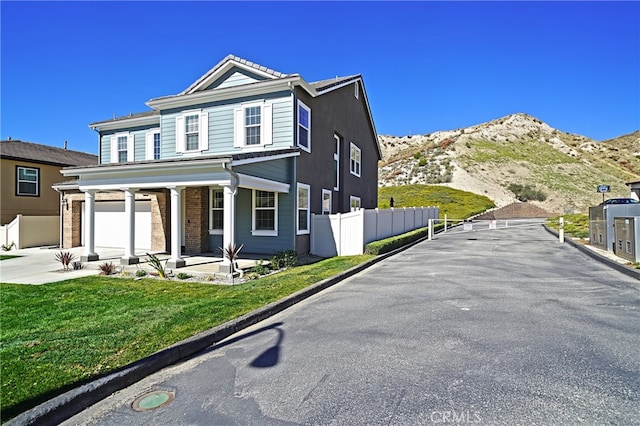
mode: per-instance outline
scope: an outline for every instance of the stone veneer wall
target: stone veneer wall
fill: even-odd
[[[151,194],[151,226],[152,250],[161,252],[170,251],[170,198],[168,194],[168,190],[164,190],[161,192]]]
[[[185,202],[185,253],[203,253],[208,251],[209,190],[209,187],[187,187],[184,192]]]

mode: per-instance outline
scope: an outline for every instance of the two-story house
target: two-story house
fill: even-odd
[[[99,134],[100,165],[89,167],[71,167],[63,171],[64,176],[77,177],[74,183],[63,188],[72,212],[65,226],[64,247],[84,245],[87,259],[97,259],[95,247],[113,245],[124,248],[123,264],[137,263],[135,250],[170,251],[169,267],[184,266],[182,254],[215,252],[231,243],[244,244],[244,253],[271,254],[284,249],[294,249],[300,253],[309,252],[311,215],[344,212],[359,208],[374,208],[377,204],[377,166],[381,153],[362,77],[357,75],[307,83],[299,74],[284,74],[230,54],[179,94],[155,98],[146,102],[151,111],[93,123],[89,126]]]

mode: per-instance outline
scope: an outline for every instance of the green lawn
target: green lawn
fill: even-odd
[[[566,214],[564,215],[558,216],[547,219],[547,226],[557,231],[559,230],[559,218],[564,216],[564,228],[565,234],[577,238],[589,238],[589,214]]]
[[[2,326],[0,330],[0,363],[2,419],[6,420],[35,405],[82,382],[139,359],[188,337],[242,315],[365,261],[373,256],[334,257],[314,264],[301,266],[239,285],[231,286],[151,279],[138,280],[96,276],[37,286],[0,283],[0,319]]]
[[[394,207],[399,208],[403,207],[438,206],[440,211],[440,218],[443,219],[445,214],[451,219],[464,219],[476,214],[481,213],[490,208],[495,207],[493,202],[488,197],[439,185],[431,185],[416,184],[391,187],[382,187],[378,189],[378,204],[379,208],[389,208],[390,197],[394,197]]]
[[[16,258],[21,256],[9,255],[4,255],[0,254],[0,261],[15,258]]]

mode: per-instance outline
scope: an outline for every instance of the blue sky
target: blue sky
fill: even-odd
[[[285,73],[298,73],[307,81],[362,73],[378,133],[395,135],[422,134],[465,127],[517,112],[526,112],[559,129],[602,140],[640,129],[640,2],[192,2],[14,2],[1,0],[1,106],[0,136],[61,147],[66,139],[71,149],[98,153],[97,135],[87,124],[149,109],[144,103],[151,98],[179,93],[229,53]]]

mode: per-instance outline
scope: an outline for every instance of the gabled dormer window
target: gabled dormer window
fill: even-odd
[[[187,111],[176,118],[176,152],[181,153],[204,151],[208,150],[208,113],[198,110],[194,111]]]
[[[244,104],[234,110],[234,146],[238,148],[249,148],[262,147],[266,145],[272,144],[273,139],[272,130],[272,105],[263,101]]]
[[[122,163],[134,161],[134,142],[135,138],[133,134],[127,133],[119,133],[110,137],[110,149],[111,163]]]
[[[298,146],[307,152],[311,152],[311,112],[310,108],[305,105],[302,101],[298,101],[298,114],[297,118],[298,124],[298,135],[297,133],[298,141]]]

